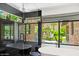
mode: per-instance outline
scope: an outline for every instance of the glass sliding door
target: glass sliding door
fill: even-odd
[[[70,23],[69,26],[69,43],[75,45],[79,45],[79,21],[74,21]],[[70,25],[71,25],[71,26],[70,27]]]
[[[69,42],[69,26],[70,22],[60,22],[60,43],[64,44],[68,44]],[[70,24],[70,26],[71,26],[71,25]]]
[[[67,22],[69,21],[65,22],[61,22],[60,25],[60,36],[61,44],[68,44],[75,45],[79,45],[79,21],[73,21]]]
[[[42,38],[43,42],[52,43],[58,43],[58,23],[56,23],[58,22],[54,23],[50,22],[52,23],[42,23]]]

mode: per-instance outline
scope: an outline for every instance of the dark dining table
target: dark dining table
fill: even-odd
[[[8,48],[12,49],[17,50],[15,53],[18,51],[18,54],[23,55],[29,54],[31,50],[32,46],[32,45],[25,43],[10,43],[6,45],[7,48],[10,49]],[[14,53],[13,51],[12,53]]]

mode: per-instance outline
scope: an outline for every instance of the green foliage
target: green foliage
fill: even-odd
[[[5,34],[7,37],[10,33],[10,27],[9,26],[5,26]]]
[[[39,32],[38,31],[38,25],[35,25],[35,33]]]
[[[53,28],[53,29],[48,26],[49,27],[44,27],[43,25],[42,29],[43,35],[43,39],[47,40],[51,40],[56,41],[58,40],[58,30],[57,30]],[[60,37],[61,41],[64,41],[66,38],[66,25],[62,25],[64,26],[61,26],[60,31]],[[57,23],[53,23],[49,26],[55,27],[58,27]],[[50,33],[54,34],[53,35],[52,39],[51,37],[50,39]]]
[[[0,18],[3,19],[7,20],[5,19],[10,20],[11,20],[16,22],[21,20],[22,18],[13,14],[9,13],[8,12],[5,16],[5,11],[1,10],[0,11]]]
[[[10,20],[17,21],[19,19],[18,16],[14,15],[9,13],[6,17],[6,18]]]

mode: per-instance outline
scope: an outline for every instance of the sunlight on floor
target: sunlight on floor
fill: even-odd
[[[61,48],[57,48],[57,46],[53,44],[42,44],[42,46],[39,50],[41,53],[48,54],[48,56],[55,56],[53,55],[58,56],[79,56],[79,46],[73,46],[61,45]]]

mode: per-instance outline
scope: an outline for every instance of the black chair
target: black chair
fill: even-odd
[[[37,50],[34,46],[33,48],[32,46],[30,54],[32,56],[41,56],[41,54],[38,50],[38,48]]]

